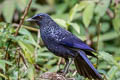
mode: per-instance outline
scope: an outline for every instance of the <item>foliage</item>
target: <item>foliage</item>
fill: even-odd
[[[70,0],[33,0],[31,7],[28,14],[26,18],[30,17],[35,14],[40,13],[47,13],[62,27],[70,31],[74,34],[81,39],[86,41],[89,45],[98,50],[97,54],[99,58],[99,60],[98,64],[96,64],[97,60],[94,58],[89,57],[93,63],[93,64],[97,65],[98,71],[102,74],[103,78],[104,76],[109,80],[119,80],[120,78],[120,24],[120,4],[119,0]],[[20,20],[20,18],[23,14],[25,8],[28,3],[29,0],[1,0],[0,3],[0,80],[5,79],[15,80],[19,79],[23,79],[27,80],[28,79],[32,80],[37,78],[43,73],[47,71],[50,72],[55,72],[59,70],[59,65],[60,58],[54,55],[45,48],[44,44],[41,39],[39,45],[38,43],[39,37],[38,39],[38,34],[37,30],[35,25],[25,22],[19,32],[19,35],[15,37],[14,34],[16,32],[16,28]],[[78,80],[82,79],[84,78],[78,75],[79,74],[73,75],[75,71],[75,67],[73,63],[70,67],[70,72],[68,73],[68,77],[74,77]],[[65,61],[62,59],[61,61],[60,68],[63,69]],[[30,27],[31,26],[35,26],[34,28]]]

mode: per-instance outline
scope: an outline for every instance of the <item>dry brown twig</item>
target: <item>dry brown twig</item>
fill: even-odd
[[[60,64],[62,60],[62,58],[59,58],[59,60],[57,64],[57,70],[60,70]]]
[[[20,54],[20,59],[21,57],[23,62],[25,65],[27,69],[28,67],[27,62],[21,50],[20,49],[19,56]]]
[[[17,36],[19,29],[20,31],[21,25],[22,25],[27,14],[29,10],[30,6],[32,2],[32,0],[30,0],[25,10],[24,14],[21,18],[19,25],[14,36]]]
[[[110,9],[107,9],[107,13],[110,18],[114,18],[115,15],[114,14]]]
[[[39,30],[36,28],[34,28],[30,26],[22,25],[22,27],[23,27],[30,31],[37,32]],[[19,26],[20,25],[15,23],[11,25],[14,26],[12,27],[18,28]]]

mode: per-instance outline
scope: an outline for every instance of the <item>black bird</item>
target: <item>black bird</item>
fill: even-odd
[[[75,65],[77,69],[77,72],[81,75],[90,79],[101,80],[103,80],[99,73],[98,72],[91,63],[86,55],[95,56],[90,52],[94,52],[95,50],[91,48],[81,40],[74,35],[70,32],[62,28],[57,24],[55,23],[57,22],[53,21],[49,15],[44,13],[41,13],[36,15],[31,18],[27,19],[27,21],[29,21],[37,23],[38,26],[39,24],[40,29],[41,37],[45,45],[48,49],[50,51],[56,55],[57,56],[61,57],[65,59],[66,63],[64,70],[64,74],[66,74],[69,67],[72,61],[74,60]],[[71,61],[69,61],[69,58],[71,58]]]

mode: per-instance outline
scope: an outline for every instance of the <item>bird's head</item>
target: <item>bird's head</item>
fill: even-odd
[[[44,23],[51,19],[49,15],[44,13],[39,13],[41,14],[37,14],[32,17],[27,19],[26,21],[33,22],[40,24],[40,23]]]

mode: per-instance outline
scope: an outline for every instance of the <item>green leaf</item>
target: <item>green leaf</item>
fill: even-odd
[[[33,65],[29,65],[29,68],[27,70],[28,75],[27,75],[29,79],[30,80],[34,80],[35,76],[35,69]]]
[[[56,23],[60,25],[62,27],[63,27],[67,29],[67,24],[65,20],[61,19],[54,19]]]
[[[29,62],[33,64],[34,62],[34,56],[33,58],[34,54],[34,47],[32,45],[24,43],[25,42],[19,41],[18,42],[19,46],[21,47],[24,52],[26,58],[27,58]]]
[[[57,66],[53,66],[50,70],[49,68],[49,72],[57,72]]]
[[[90,1],[80,1],[79,5],[78,6],[78,11],[82,11],[84,8],[88,6],[89,2]]]
[[[69,21],[72,21],[76,13],[78,8],[78,4],[76,4],[71,10],[69,14]]]
[[[114,39],[120,36],[116,33],[117,32],[111,31],[110,32],[103,34],[99,36],[99,41],[105,41]],[[97,39],[97,36],[93,38],[93,42],[94,40],[96,43]]]
[[[2,77],[6,79],[7,80],[8,79],[7,76],[1,73],[0,72],[0,77]]]
[[[108,62],[110,64],[114,64],[114,62],[116,62],[113,57],[113,56],[106,52],[102,51],[99,52],[101,58],[102,58]]]
[[[58,61],[55,59],[53,59],[49,61],[48,60],[47,65],[52,65],[56,63]]]
[[[18,10],[23,11],[25,8],[29,0],[14,0],[16,1],[17,9],[20,9]]]
[[[96,17],[95,18],[97,23],[98,23],[100,19],[106,12],[108,7],[109,7],[110,1],[111,0],[100,0],[100,1],[97,5],[95,9]]]
[[[118,13],[114,19],[113,19],[112,23],[114,27],[114,30],[115,28],[116,32],[120,32],[120,12],[119,15]]]
[[[45,54],[41,54],[44,52],[42,52],[38,54],[38,57],[47,57],[45,58],[53,57],[53,54],[49,52],[44,53],[46,52],[43,53]]]
[[[29,42],[34,45],[40,48],[40,47],[35,40],[32,35],[27,29],[23,28],[22,27],[19,31],[19,33],[27,36],[28,38],[28,42]],[[25,43],[27,40],[26,38],[26,40]]]
[[[85,9],[83,13],[83,22],[86,28],[87,27],[88,27],[93,17],[94,7],[95,7],[95,3],[91,1],[87,7]]]
[[[101,31],[104,32],[108,31],[110,27],[109,23],[105,22],[104,21],[101,25]]]
[[[120,70],[115,73],[116,78],[119,78],[116,80],[120,80]]]
[[[80,34],[80,26],[76,23],[67,23],[69,24],[74,28],[72,29],[76,29],[74,30]]]
[[[113,78],[118,69],[116,66],[113,66],[108,72],[107,74],[109,78],[109,80],[113,80]]]
[[[13,64],[8,61],[4,60],[0,60],[0,68],[4,70],[2,71],[5,71],[5,64],[7,64],[11,65]]]
[[[113,65],[115,64],[120,70],[120,66],[118,62],[117,64],[117,62],[113,57],[113,56],[106,52],[102,51],[99,52],[101,58],[102,58],[110,64]]]
[[[60,3],[62,4],[56,5],[56,13],[59,14],[63,14],[68,7],[67,8],[68,4],[64,3]]]
[[[51,6],[45,5],[33,4],[32,3],[31,7],[37,9],[37,12],[36,10],[35,14],[42,13],[48,13],[54,10],[50,7]]]
[[[15,9],[15,4],[14,0],[6,0],[3,5],[2,12],[3,10],[3,15],[5,19],[6,22],[11,23],[12,21]]]

